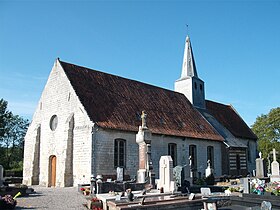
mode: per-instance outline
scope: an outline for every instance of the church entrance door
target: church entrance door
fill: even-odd
[[[50,156],[50,180],[49,185],[54,187],[56,183],[56,156]]]

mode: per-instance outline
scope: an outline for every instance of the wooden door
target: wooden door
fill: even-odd
[[[56,182],[56,156],[52,156],[50,162],[51,162],[50,165],[51,165],[50,176],[51,180],[50,181],[50,186],[55,186]]]

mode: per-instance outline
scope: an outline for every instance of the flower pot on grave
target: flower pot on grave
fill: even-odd
[[[87,208],[90,209],[102,209],[103,207],[103,205],[101,201],[99,200],[91,199],[93,200],[88,200],[87,203]]]
[[[90,191],[88,190],[86,190],[83,192],[85,196],[88,196],[90,193]]]
[[[130,191],[127,195],[127,197],[129,201],[133,201],[134,197],[134,194],[131,192]]]
[[[17,202],[14,200],[13,200],[11,196],[9,197],[7,195],[1,199],[0,200],[0,209],[15,209]],[[9,201],[6,199],[6,197],[9,198]],[[4,199],[5,197],[5,201]]]

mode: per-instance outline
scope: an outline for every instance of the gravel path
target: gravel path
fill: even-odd
[[[16,209],[20,210],[21,209],[37,209],[66,210],[73,210],[75,209],[80,210],[78,209],[83,210],[88,209],[82,205],[86,203],[86,197],[80,193],[78,191],[77,187],[57,188],[51,188],[35,186],[30,187],[34,189],[35,193],[30,195],[26,197],[21,197],[17,198],[17,204]]]

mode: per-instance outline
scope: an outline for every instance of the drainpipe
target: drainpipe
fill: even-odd
[[[95,177],[97,176],[96,161],[97,154],[96,153],[97,151],[96,146],[97,134],[98,128],[96,124],[94,123],[92,127],[91,136],[92,134],[92,150],[91,159],[92,157],[91,166],[91,172],[94,178]]]

